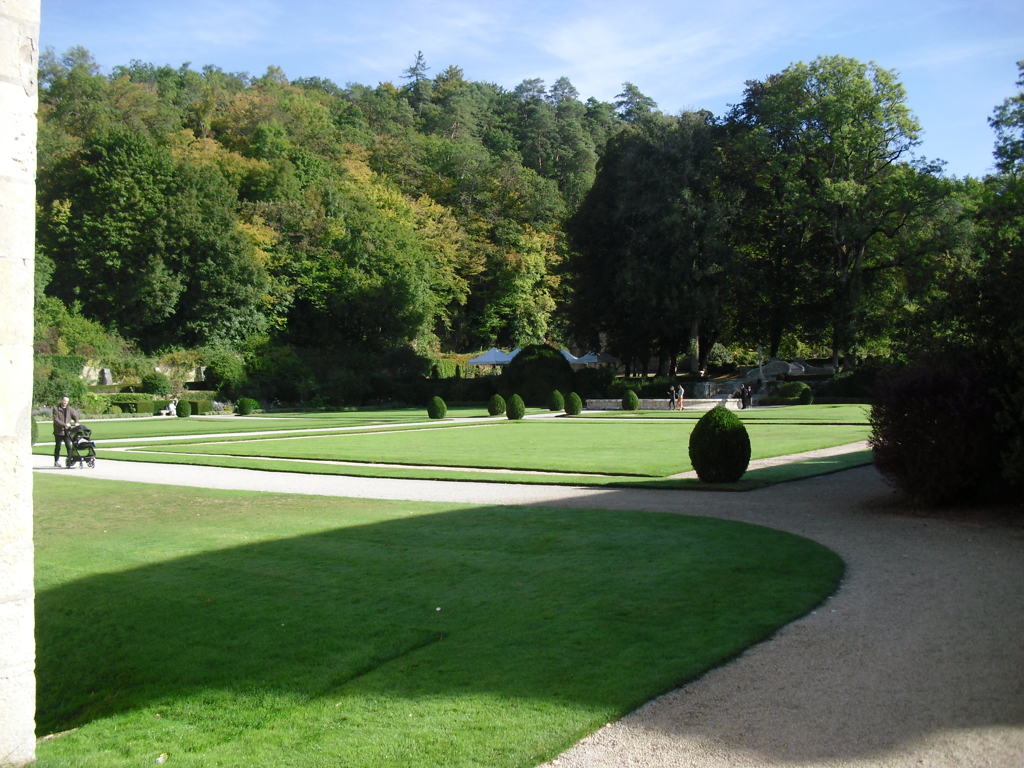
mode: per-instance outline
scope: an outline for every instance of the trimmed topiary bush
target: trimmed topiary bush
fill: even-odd
[[[549,411],[559,411],[563,410],[565,404],[563,395],[557,390],[553,390],[549,397],[548,405]]]
[[[434,396],[428,401],[427,408],[428,416],[432,419],[441,419],[445,418],[447,411],[447,407],[443,399],[438,396]]]
[[[506,410],[506,403],[503,397],[499,394],[495,393],[490,399],[488,403],[488,413],[492,416],[497,416],[505,414]]]
[[[30,419],[31,425],[31,445],[35,445],[38,439],[39,432],[38,423],[33,415]]]
[[[179,417],[190,417],[192,413],[192,409],[191,404],[187,401],[182,400],[177,403],[176,410],[176,415]]]
[[[571,392],[566,400],[564,409],[566,414],[572,416],[579,415],[583,408],[583,404],[579,395],[575,392]]]
[[[800,392],[798,398],[800,405],[809,405],[813,403],[814,399],[814,395],[812,390],[808,387]]]
[[[705,414],[698,422],[691,433],[688,447],[690,461],[700,480],[709,483],[729,483],[738,481],[747,469],[751,453],[749,437],[743,423],[737,415],[723,406],[717,406]]]
[[[259,408],[259,404],[254,398],[243,397],[238,400],[236,404],[238,413],[241,415],[249,415]]]
[[[521,420],[525,414],[525,405],[521,397],[514,393],[509,399],[507,403],[507,409],[506,414],[508,419],[513,420]]]
[[[637,411],[639,408],[639,398],[635,391],[629,389],[623,394],[622,401],[622,409],[625,411]]]

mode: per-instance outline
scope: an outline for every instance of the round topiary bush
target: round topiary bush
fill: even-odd
[[[737,415],[723,406],[717,406],[705,414],[698,422],[691,433],[688,446],[690,461],[700,480],[709,483],[729,483],[738,481],[747,469],[751,453],[749,437],[743,423]]]
[[[576,392],[571,392],[566,400],[564,409],[566,414],[572,416],[579,415],[583,408],[582,400]]]
[[[35,445],[38,439],[39,433],[38,423],[33,415],[30,420],[31,422],[31,445]]]
[[[445,418],[447,411],[447,407],[443,399],[438,396],[434,396],[428,401],[427,408],[428,416],[432,419],[441,419]]]
[[[525,405],[521,397],[517,394],[513,394],[509,399],[507,403],[507,410],[506,414],[508,419],[513,420],[521,420],[525,414]]]
[[[190,401],[181,400],[177,403],[176,410],[176,415],[179,417],[190,417],[192,412]]]
[[[236,404],[238,413],[241,415],[249,415],[259,407],[258,402],[252,398],[243,397],[238,400]]]
[[[548,405],[549,411],[561,411],[564,407],[564,398],[560,391],[557,390],[553,390],[549,397]]]
[[[506,403],[504,399],[501,395],[496,393],[490,399],[488,403],[488,413],[492,416],[497,416],[505,414],[506,410]]]
[[[809,405],[813,403],[814,397],[813,391],[808,387],[801,391],[799,395],[799,403],[802,405]]]
[[[639,408],[639,398],[635,391],[627,389],[622,398],[622,409],[625,411],[637,411]]]
[[[161,372],[153,371],[142,375],[139,388],[142,393],[152,394],[160,396],[170,394],[172,390],[171,382],[168,376]]]

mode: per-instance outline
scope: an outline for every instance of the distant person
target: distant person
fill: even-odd
[[[668,408],[670,411],[675,409],[677,398],[676,390],[675,385],[670,385],[668,392]]]
[[[684,386],[680,383],[677,389],[677,407],[680,411],[684,410],[684,403],[685,391]]]
[[[167,407],[168,415],[173,417],[177,415],[176,413],[178,400],[175,398],[168,403]]]
[[[66,448],[69,464],[72,452],[72,448],[69,433],[73,422],[76,427],[81,419],[79,412],[70,406],[68,396],[63,396],[59,405],[54,406],[51,411],[55,439],[54,468],[61,468],[60,459],[62,442]]]

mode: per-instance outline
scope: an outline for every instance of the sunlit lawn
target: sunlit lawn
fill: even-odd
[[[404,408],[403,409],[373,410],[368,409],[334,412],[266,414],[243,417],[231,415],[205,415],[186,418],[166,417],[111,419],[83,420],[93,430],[93,438],[100,441],[178,435],[196,435],[260,431],[326,429],[422,422],[430,421],[424,409]],[[487,417],[486,408],[449,408],[449,417]],[[41,434],[45,434],[45,426],[41,421]],[[535,408],[530,412],[540,412]]]
[[[201,490],[87,480],[68,473],[36,476],[36,531],[39,734],[78,730],[39,744],[39,766],[125,767],[158,764],[189,766],[532,766],[655,695],[701,674],[806,612],[834,590],[843,572],[840,558],[819,545],[778,531],[704,518],[621,512],[438,505]]]
[[[689,470],[688,441],[694,422],[636,422],[620,423],[559,419],[512,422],[504,419],[489,423],[439,428],[280,439],[267,439],[149,447],[147,451],[324,460],[334,460],[460,467],[501,468],[558,472],[661,477]],[[866,440],[868,426],[852,425],[766,423],[748,423],[753,459],[781,455]]]

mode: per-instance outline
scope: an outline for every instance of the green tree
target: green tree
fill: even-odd
[[[918,144],[919,125],[906,104],[906,95],[894,72],[839,56],[819,58],[809,64],[794,64],[764,85],[753,124],[769,135],[777,133],[795,142],[791,149],[800,160],[796,173],[799,181],[786,192],[802,217],[804,211],[830,241],[830,309],[835,365],[844,354],[852,364],[858,330],[858,310],[862,302],[866,273],[881,267],[874,258],[885,251],[875,244],[895,238],[904,227],[933,211],[939,192],[932,180],[936,167],[910,164],[912,149]]]
[[[700,339],[710,340],[719,321],[722,291],[733,255],[727,234],[732,203],[730,190],[722,183],[720,141],[724,134],[709,113],[687,113],[678,118],[657,118],[645,121],[615,137],[604,157],[593,188],[567,227],[575,251],[566,268],[572,293],[573,326],[580,337],[595,343],[603,333],[625,357],[642,358],[652,349],[660,352],[662,374],[668,373],[677,354],[692,351],[691,369],[701,365]]]
[[[643,94],[633,83],[626,82],[622,84],[623,91],[616,98],[615,107],[618,112],[627,123],[636,123],[654,114],[657,108],[657,104],[653,99]]]

